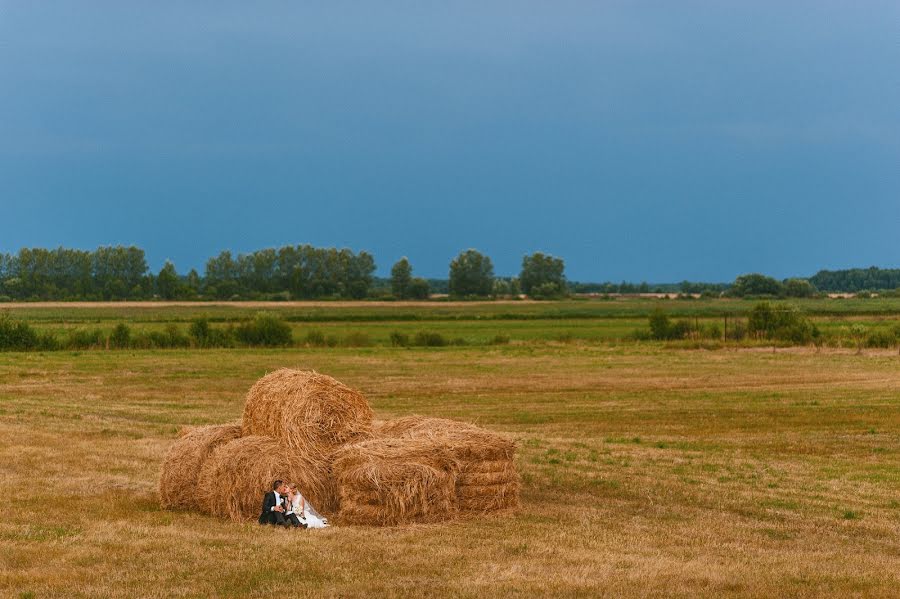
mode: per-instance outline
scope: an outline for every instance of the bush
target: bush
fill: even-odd
[[[767,302],[760,302],[754,306],[749,315],[747,328],[749,333],[759,338],[774,339],[785,341],[796,344],[804,344],[818,338],[820,334],[819,330],[794,307],[780,307],[774,308]]]
[[[37,332],[25,321],[17,320],[13,320],[7,313],[0,315],[0,350],[11,350],[24,351],[34,349],[38,347],[39,340]]]
[[[118,323],[109,336],[109,343],[110,347],[120,349],[129,348],[131,341],[131,331],[128,325],[124,323]]]
[[[226,347],[233,347],[235,334],[232,326],[223,329],[211,327],[207,319],[203,318],[197,318],[192,321],[188,330],[188,334],[194,346],[201,348]]]
[[[103,333],[100,329],[85,330],[79,329],[69,330],[66,347],[73,349],[82,349],[101,348],[106,346],[106,339]]]
[[[410,344],[410,340],[408,335],[397,331],[390,332],[390,341],[392,346],[399,347],[408,347]]]
[[[693,329],[692,323],[688,320],[683,319],[676,322],[670,329],[670,339],[683,339],[689,335]]]
[[[448,345],[447,339],[439,333],[430,331],[421,331],[416,333],[413,339],[413,345],[431,347],[439,347]]]
[[[366,347],[371,345],[371,341],[368,335],[362,332],[351,332],[346,335],[343,340],[343,345],[347,347]]]
[[[164,331],[151,331],[141,340],[140,345],[144,347],[165,349],[170,348],[182,348],[190,346],[190,339],[179,330],[176,324],[171,323],[165,326]]]
[[[496,335],[491,339],[490,343],[493,345],[504,345],[510,343],[510,335],[500,333]]]
[[[320,330],[309,330],[305,338],[305,343],[310,346],[317,347],[326,346],[326,338],[324,334]]]
[[[898,340],[893,331],[881,330],[871,332],[867,337],[865,344],[867,348],[891,348]]]
[[[292,344],[292,332],[289,325],[271,314],[259,313],[252,321],[239,325],[235,332],[236,337],[239,342],[249,346],[265,346],[269,347],[286,346]]]
[[[671,326],[669,318],[662,310],[657,308],[649,317],[650,335],[651,338],[659,340],[665,340],[671,338]]]

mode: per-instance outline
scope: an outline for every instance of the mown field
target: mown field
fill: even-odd
[[[619,301],[418,306],[294,305],[277,308],[301,337],[306,327],[375,331],[426,327],[473,340],[506,334],[510,344],[475,343],[437,348],[401,348],[378,342],[368,347],[0,353],[0,597],[377,596],[700,596],[896,596],[900,583],[900,358],[895,350],[778,349],[724,347],[713,352],[618,340],[616,333],[592,343],[584,330],[625,330],[645,323],[647,307]],[[399,528],[335,527],[322,531],[281,531],[159,509],[156,488],[161,460],[182,425],[225,422],[240,417],[244,393],[259,376],[281,366],[316,368],[366,392],[378,418],[416,413],[465,419],[510,435],[519,441],[518,464],[523,477],[522,508],[515,513]],[[144,307],[25,307],[12,310],[47,328],[128,322],[136,327],[188,321],[199,313],[220,321],[252,316],[258,306],[156,306]],[[897,323],[900,305],[835,302],[842,310],[820,311],[821,320]],[[671,310],[708,310],[695,316],[713,318],[738,304],[670,301]]]

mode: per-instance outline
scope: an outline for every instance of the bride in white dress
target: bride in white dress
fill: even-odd
[[[307,528],[324,528],[329,526],[327,519],[320,515],[308,501],[301,494],[296,484],[292,483],[288,485],[289,490],[288,497],[291,503],[293,513],[297,515],[301,522],[307,525]]]

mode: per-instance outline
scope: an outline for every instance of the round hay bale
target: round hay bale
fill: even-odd
[[[274,480],[297,483],[302,494],[318,511],[327,516],[335,511],[337,496],[330,470],[324,462],[311,459],[286,446],[273,438],[260,436],[245,436],[220,446],[210,456],[199,475],[198,492],[201,510],[209,514],[225,516],[235,521],[255,520],[260,514],[264,494],[271,491]]]
[[[351,524],[390,525],[414,522],[434,522],[449,519],[455,515],[455,486],[459,463],[446,449],[425,439],[418,440],[408,439],[399,440],[382,438],[361,442],[341,448],[336,454],[333,467],[340,494],[340,521]]]
[[[382,436],[400,439],[423,438],[430,438],[443,443],[460,461],[512,460],[515,450],[515,442],[504,437],[471,424],[447,419],[418,416],[409,416],[381,423],[376,432]]]
[[[371,437],[373,413],[364,396],[329,376],[310,371],[279,369],[259,379],[248,392],[243,415],[243,435],[248,436],[268,436],[280,440],[284,446],[292,448],[313,459],[327,459],[334,450],[347,443]]]
[[[215,448],[241,436],[241,423],[194,427],[182,432],[179,439],[171,446],[162,465],[159,486],[160,505],[166,509],[194,509],[199,507],[196,490],[198,475],[203,465]]]

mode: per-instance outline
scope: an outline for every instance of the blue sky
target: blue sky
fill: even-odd
[[[448,262],[459,250],[474,246],[492,257],[498,274],[517,273],[523,253],[539,250],[565,257],[570,280],[727,281],[744,272],[760,271],[779,277],[812,274],[820,268],[900,264],[900,2],[696,2],[288,2],[81,2],[0,2],[0,252],[28,246],[92,248],[102,244],[136,244],[146,249],[153,270],[170,258],[183,273],[224,248],[239,252],[291,243],[366,249],[375,255],[381,275],[404,254],[421,276],[446,276]]]

